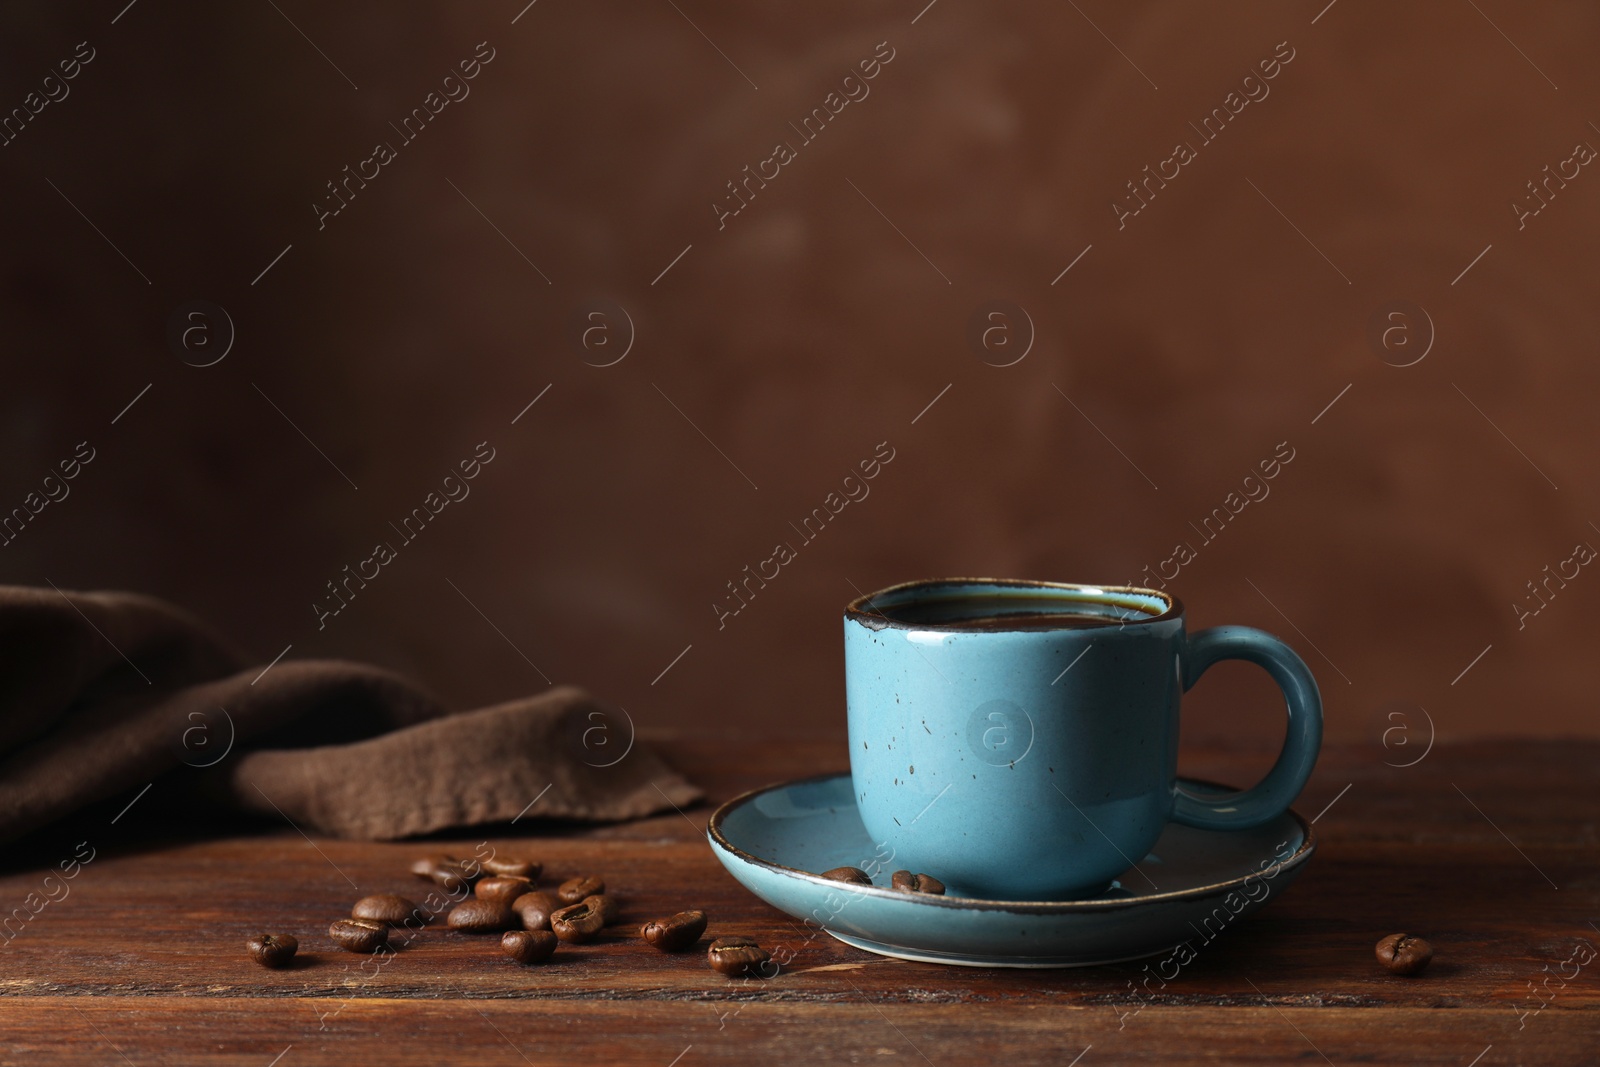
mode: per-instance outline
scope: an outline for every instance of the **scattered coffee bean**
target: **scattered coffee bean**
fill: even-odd
[[[820,877],[840,882],[858,885],[869,886],[873,884],[869,876],[861,868],[851,867],[839,867],[821,873]]]
[[[1376,956],[1386,969],[1396,974],[1411,975],[1419,973],[1428,966],[1433,956],[1433,947],[1424,939],[1401,933],[1386,936],[1376,946]]]
[[[387,946],[388,927],[383,923],[367,919],[354,918],[337,920],[329,926],[330,937],[340,947],[350,952],[363,953],[375,952]]]
[[[483,875],[482,869],[475,860],[459,861],[447,855],[435,854],[416,861],[411,868],[414,875],[431,881],[452,893],[464,893],[471,884]]]
[[[736,936],[720,938],[713,941],[708,951],[708,962],[713,969],[725,975],[735,976],[752,974],[770,959],[769,954],[751,939]]]
[[[469,874],[469,866],[475,866],[475,861],[463,861],[443,853],[429,855],[414,862],[411,867],[411,871],[415,876],[438,883],[443,874],[455,874],[473,881],[476,877]]]
[[[410,869],[412,874],[419,878],[426,880],[433,880],[435,870],[442,866],[454,864],[454,859],[448,855],[440,854],[433,854],[420,858],[413,862]]]
[[[516,918],[508,904],[474,898],[466,900],[455,906],[448,914],[447,922],[450,929],[465,933],[480,934],[504,931],[516,924]]]
[[[603,921],[607,925],[615,922],[620,911],[620,904],[615,897],[604,894],[597,894],[585,899],[595,903],[600,909]]]
[[[590,896],[604,894],[605,886],[603,880],[593,876],[580,876],[568,880],[560,885],[557,891],[558,898],[565,904],[575,904]]]
[[[480,899],[509,904],[519,897],[530,892],[532,888],[531,883],[524,877],[494,876],[479,881],[474,888],[475,895]]]
[[[651,945],[664,952],[680,952],[692,947],[704,933],[707,925],[707,918],[704,912],[698,909],[678,913],[667,919],[649,922],[641,928],[641,936]]]
[[[352,909],[352,918],[370,920],[395,926],[400,925],[411,919],[421,920],[425,917],[420,907],[409,899],[393,894],[378,894],[365,897],[355,903]]]
[[[557,938],[552,932],[541,930],[535,931],[515,930],[504,933],[501,940],[501,946],[506,955],[519,963],[530,964],[544,961],[552,955],[557,945]]]
[[[520,920],[524,930],[550,930],[550,915],[561,906],[550,894],[542,891],[527,892],[513,900],[511,906],[513,911]]]
[[[253,960],[262,966],[274,969],[285,967],[291,962],[298,948],[298,941],[293,935],[278,935],[262,933],[252,937],[247,941],[247,948]]]
[[[578,903],[560,909],[551,914],[550,921],[553,934],[562,941],[580,943],[591,940],[605,924],[603,897],[591,896]]]
[[[531,882],[537,878],[542,870],[542,864],[536,861],[513,857],[492,856],[483,861],[483,867],[492,875],[525,878]]]
[[[892,873],[892,888],[906,892],[939,895],[945,894],[945,887],[942,882],[926,874],[914,874],[905,869]]]

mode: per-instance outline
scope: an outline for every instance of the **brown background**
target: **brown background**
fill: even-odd
[[[1305,655],[1324,687],[1330,736],[1381,743],[1387,727],[1440,735],[1595,733],[1590,663],[1598,579],[1585,571],[1520,632],[1512,603],[1595,529],[1595,235],[1600,232],[1600,178],[1585,170],[1520,231],[1510,203],[1596,130],[1600,15],[1580,5],[1305,3],[1176,4],[856,4],[570,3],[438,5],[112,3],[9,8],[0,107],[12,108],[84,39],[97,56],[0,156],[5,345],[0,509],[16,506],[83,439],[98,456],[0,555],[5,582],[148,591],[194,609],[254,656],[352,656],[404,670],[463,707],[575,681],[624,706],[641,726],[711,731],[843,730],[839,608],[858,590],[948,573],[1114,582],[1138,579],[1285,440],[1296,459],[1174,582],[1195,626],[1239,622],[1278,631]],[[498,453],[471,488],[321,632],[310,604],[485,439]],[[1110,203],[1286,40],[1295,57],[1219,137],[1120,232]],[[712,605],[884,440],[896,451],[872,486],[720,631]],[[311,205],[483,41],[496,58],[321,232]],[[711,205],[884,40],[895,59],[720,232]],[[1195,692],[1190,735],[1282,732],[1271,688],[1247,667],[1222,666]],[[222,363],[188,367],[165,340],[173,311],[195,297],[226,307],[238,337]],[[1368,339],[1372,318],[1397,299],[1422,305],[1437,336],[1425,360],[1395,368]],[[969,342],[973,313],[995,299],[1024,307],[1037,337],[1015,366]],[[599,298],[625,307],[637,339],[620,364],[580,345],[581,312]]]

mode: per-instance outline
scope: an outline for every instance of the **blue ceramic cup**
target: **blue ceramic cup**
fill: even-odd
[[[1154,590],[990,579],[949,579],[897,585],[849,603],[844,616],[849,738],[854,793],[862,821],[894,868],[929,874],[945,883],[951,894],[995,899],[1052,901],[1095,895],[1148,853],[1168,821],[1223,831],[1259,826],[1281,814],[1299,794],[1315,764],[1323,728],[1319,690],[1305,663],[1283,642],[1262,631],[1232,625],[1185,633],[1183,605],[1175,598]],[[1224,659],[1243,659],[1264,667],[1285,694],[1289,722],[1283,749],[1270,773],[1255,787],[1234,795],[1192,796],[1176,783],[1180,698],[1211,664]]]

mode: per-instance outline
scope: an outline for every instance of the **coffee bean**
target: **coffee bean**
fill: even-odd
[[[475,860],[459,861],[445,854],[434,854],[414,862],[410,870],[414,875],[431,881],[452,893],[463,893],[484,873]]]
[[[858,885],[869,886],[873,884],[869,876],[859,868],[846,866],[835,868],[821,873],[820,877],[840,882]]]
[[[531,891],[532,885],[525,877],[493,876],[479,881],[474,888],[475,895],[480,899],[509,904],[519,897]]]
[[[581,876],[570,879],[559,886],[557,894],[562,902],[569,905],[577,903],[590,896],[604,894],[605,886],[603,880],[593,876]]]
[[[388,927],[383,923],[367,919],[340,919],[329,926],[330,937],[340,947],[350,952],[371,953],[387,946]]]
[[[736,936],[720,938],[713,941],[708,951],[708,962],[713,969],[725,975],[735,976],[752,974],[770,959],[770,955],[751,939]]]
[[[370,920],[396,926],[413,919],[420,921],[425,918],[421,908],[415,903],[406,898],[392,894],[378,894],[362,898],[353,906],[351,914],[353,918]]]
[[[247,939],[247,948],[253,960],[264,967],[275,969],[287,966],[292,960],[298,948],[298,940],[292,935],[278,935],[262,933]]]
[[[536,861],[514,857],[491,856],[483,861],[483,867],[492,875],[524,878],[532,882],[538,877],[542,870],[542,864]]]
[[[460,860],[447,854],[435,853],[414,861],[410,871],[417,877],[436,882],[440,882],[441,872],[452,873],[471,881],[482,875],[475,860]]]
[[[431,854],[414,861],[410,868],[412,874],[424,880],[432,880],[435,870],[444,865],[454,864],[454,858],[444,854]]]
[[[514,930],[503,933],[501,941],[501,946],[506,955],[519,963],[530,964],[544,961],[552,955],[557,945],[557,938],[549,931]]]
[[[454,907],[447,916],[447,922],[450,929],[465,933],[480,934],[504,931],[517,924],[509,904],[473,898],[462,902]]]
[[[615,922],[620,911],[620,903],[615,897],[604,894],[597,894],[585,899],[588,901],[593,901],[600,909],[603,921],[607,925]]]
[[[892,888],[905,892],[935,895],[943,895],[946,889],[942,882],[926,874],[914,874],[905,869],[892,873]]]
[[[512,910],[516,914],[525,930],[550,930],[550,914],[561,906],[550,894],[542,891],[532,891],[517,897],[511,904]]]
[[[591,896],[578,903],[560,909],[551,914],[550,921],[553,934],[562,941],[580,943],[591,940],[605,925],[605,906],[603,897]]]
[[[1382,939],[1376,946],[1376,956],[1382,965],[1393,973],[1405,975],[1418,974],[1428,966],[1433,956],[1433,948],[1426,940],[1403,933],[1390,935]]]
[[[692,947],[704,933],[707,925],[707,917],[703,911],[691,910],[678,913],[667,919],[649,922],[641,928],[641,936],[651,945],[664,952],[680,952]]]

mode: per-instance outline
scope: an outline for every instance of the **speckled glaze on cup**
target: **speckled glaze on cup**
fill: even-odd
[[[959,895],[1001,900],[1065,900],[1096,894],[1147,854],[1169,820],[1207,830],[1259,827],[1286,811],[1314,769],[1322,728],[1320,694],[1306,664],[1278,638],[1252,628],[1223,626],[1186,634],[1182,603],[1168,594],[1146,589],[987,579],[946,579],[898,585],[851,602],[844,613],[846,677],[852,779],[857,807],[867,831],[896,868],[931,874]],[[1258,785],[1239,794],[1202,796],[1182,790],[1177,779],[1180,697],[1212,663],[1239,658],[1265,667],[1285,694],[1289,720],[1284,746],[1274,767]],[[924,601],[966,598],[1016,598],[1018,605],[1060,604],[1062,611],[1105,616],[1109,625],[1025,629],[977,628],[965,620],[914,624],[896,619],[897,611]]]

